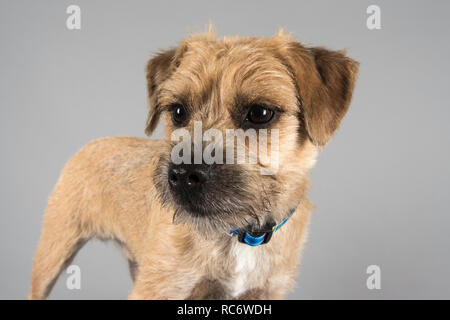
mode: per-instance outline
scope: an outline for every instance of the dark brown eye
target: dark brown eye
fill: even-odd
[[[171,107],[172,122],[173,120],[174,125],[179,126],[181,126],[185,124],[188,118],[188,113],[186,109],[183,105],[179,104],[176,104]]]
[[[267,123],[271,121],[274,115],[274,111],[266,107],[259,105],[253,105],[249,110],[245,120],[250,123],[258,125],[262,125]]]

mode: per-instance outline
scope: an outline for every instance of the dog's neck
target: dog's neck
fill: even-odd
[[[251,226],[251,225],[245,228],[235,229],[229,232],[229,235],[232,236],[237,235],[239,242],[252,246],[258,246],[269,242],[273,234],[281,228],[292,216],[295,212],[297,207],[290,211],[286,218],[284,218],[281,222],[277,224],[273,219],[268,220],[262,227]]]
[[[259,246],[268,243],[272,237],[273,233],[279,230],[284,224],[289,223],[290,218],[294,215],[297,209],[301,207],[302,204],[307,198],[306,192],[309,184],[309,180],[306,176],[303,181],[301,181],[295,190],[291,190],[290,194],[290,198],[293,199],[288,208],[280,208],[276,217],[270,217],[265,221],[263,225],[258,224],[250,225],[232,230],[228,234],[231,236],[237,236],[239,242],[251,246]]]

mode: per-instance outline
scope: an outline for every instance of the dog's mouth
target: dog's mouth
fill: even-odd
[[[251,199],[243,187],[243,180],[240,172],[229,166],[221,165],[176,165],[170,164],[168,170],[168,182],[170,191],[174,200],[193,216],[205,217],[218,214],[225,211],[228,215],[232,215],[231,208],[236,206],[232,204],[242,203]]]
[[[154,177],[156,186],[163,205],[170,207],[174,210],[173,223],[188,223],[203,233],[211,231],[221,231],[228,232],[235,228],[239,228],[249,225],[259,225],[270,210],[270,201],[262,186],[253,180],[251,176],[237,166],[231,165],[212,165],[206,167],[202,165],[190,167],[183,165],[178,166],[166,163],[158,167]]]

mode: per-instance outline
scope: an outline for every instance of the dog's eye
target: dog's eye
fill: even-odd
[[[275,112],[272,110],[264,106],[258,105],[254,105],[250,107],[250,108],[244,121],[254,124],[258,125],[262,125],[266,124],[270,122],[274,116]]]
[[[188,118],[188,113],[186,109],[183,105],[179,104],[174,104],[171,108],[172,122],[173,120],[174,125],[179,126],[181,126],[185,124]]]

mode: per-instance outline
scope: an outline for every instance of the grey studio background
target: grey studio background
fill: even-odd
[[[0,299],[23,299],[28,295],[33,254],[38,242],[46,202],[64,164],[77,150],[91,140],[102,136],[123,135],[143,137],[147,106],[144,67],[152,53],[174,45],[192,30],[203,31],[209,20],[213,21],[220,35],[270,36],[283,26],[304,44],[328,46],[333,49],[347,48],[349,55],[361,62],[360,74],[351,107],[336,136],[319,156],[319,160],[312,172],[310,198],[317,207],[312,216],[308,243],[305,248],[296,289],[287,297],[291,299],[383,299],[450,298],[450,203],[449,100],[450,48],[448,39],[450,2],[445,1],[107,1],[0,1],[0,131],[1,150],[0,175]],[[81,290],[68,290],[65,285],[68,274],[62,274],[50,297],[64,299],[126,299],[132,285],[126,262],[116,245],[93,240],[82,249],[74,261],[82,270]],[[81,6],[81,30],[70,31],[66,27],[66,8],[72,4]],[[373,3],[381,7],[381,30],[368,30],[366,8]],[[373,264],[381,267],[381,290],[368,290],[366,268]],[[153,137],[163,137],[161,126]]]

